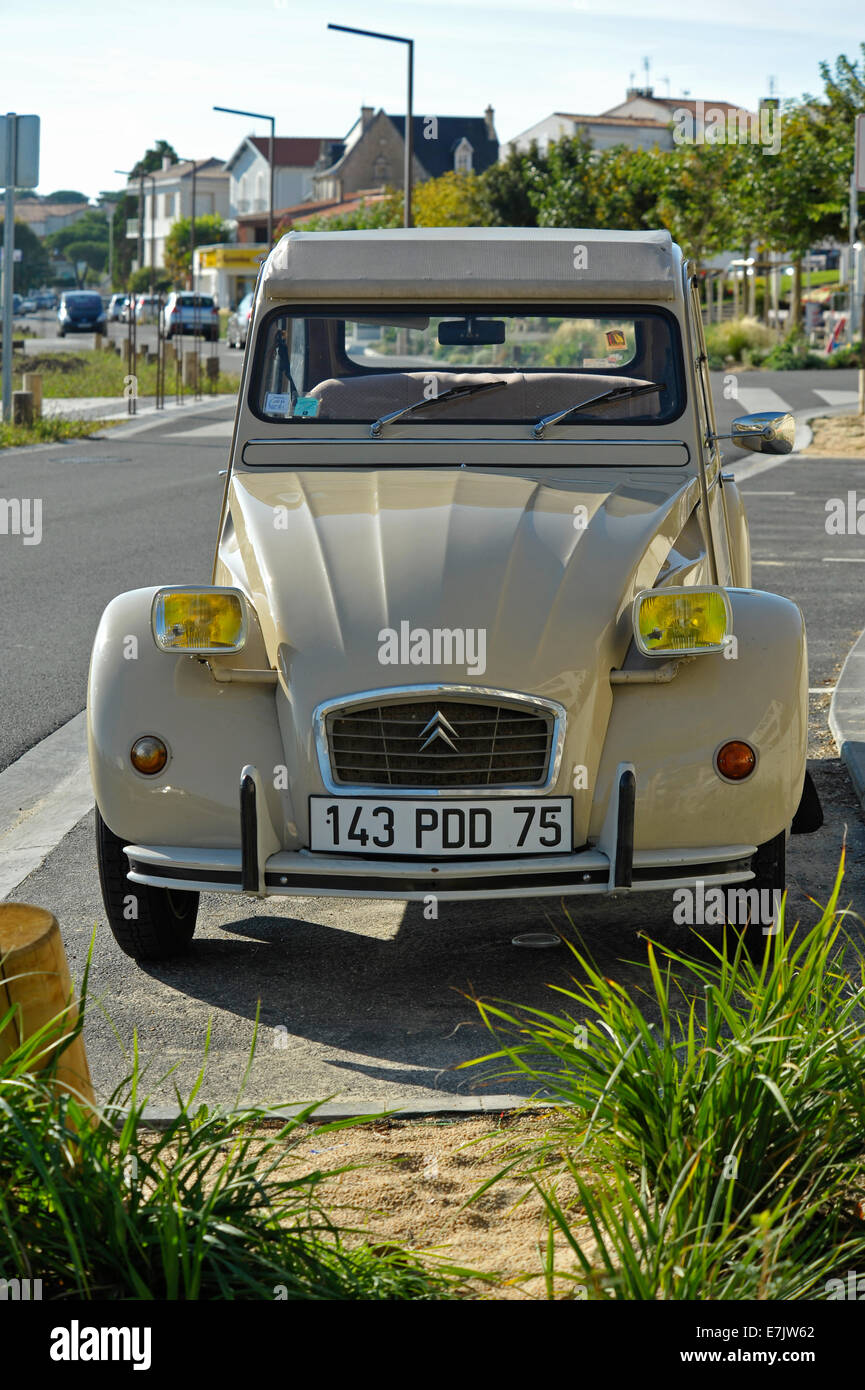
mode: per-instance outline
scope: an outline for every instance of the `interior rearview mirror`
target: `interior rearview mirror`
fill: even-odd
[[[501,344],[505,342],[505,321],[479,319],[471,314],[462,319],[441,321],[438,330],[438,341],[440,345],[486,345]]]

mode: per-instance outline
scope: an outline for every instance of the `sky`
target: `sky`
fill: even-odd
[[[183,158],[228,157],[247,133],[267,133],[267,123],[213,112],[214,104],[274,113],[278,135],[342,137],[365,104],[399,114],[405,110],[405,49],[399,45],[327,31],[327,21],[396,33],[415,39],[415,114],[480,115],[490,103],[502,143],[555,110],[595,114],[623,100],[628,85],[645,83],[643,60],[649,59],[649,80],[658,94],[736,103],[752,110],[771,87],[783,98],[820,93],[819,60],[858,59],[865,32],[863,0],[761,0],[708,0],[687,6],[676,0],[367,0],[183,0],[135,0],[41,0],[29,5],[4,0],[0,36],[0,110],[41,116],[40,194],[71,187],[93,196],[124,184],[116,169],[128,169],[157,138],[165,138]]]

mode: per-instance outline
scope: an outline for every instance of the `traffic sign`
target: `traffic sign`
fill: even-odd
[[[7,116],[0,116],[0,187],[35,188],[39,182],[40,117],[36,115],[15,115],[11,113]],[[12,156],[12,168],[9,167],[9,145],[8,126],[11,119],[15,129],[15,149]]]

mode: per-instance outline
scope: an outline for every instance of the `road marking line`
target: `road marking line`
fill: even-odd
[[[815,395],[821,398],[829,406],[841,406],[858,404],[858,390],[824,389],[812,388]]]
[[[798,494],[794,491],[750,491],[744,494],[749,499],[755,497],[764,497],[795,496]]]
[[[821,687],[809,688],[808,693],[811,694],[833,694],[836,686],[830,686],[828,687]]]
[[[9,896],[46,858],[70,829],[90,810],[94,803],[87,753],[86,714],[82,712],[43,740],[0,774],[0,900]]]
[[[823,562],[856,563],[865,563],[865,557],[823,557]]]
[[[744,405],[746,414],[763,412],[780,413],[793,413],[790,405],[773,390],[769,388],[749,388],[739,386],[736,399]]]

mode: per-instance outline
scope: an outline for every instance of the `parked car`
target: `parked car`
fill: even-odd
[[[23,301],[23,296],[13,292],[13,315],[17,316],[21,314],[21,308]]]
[[[123,951],[139,960],[177,954],[192,940],[201,892],[233,892],[254,899],[332,894],[423,901],[680,892],[696,897],[705,883],[744,894],[747,915],[733,919],[752,948],[764,949],[784,883],[787,834],[819,825],[819,804],[806,773],[808,677],[803,615],[790,599],[752,587],[748,526],[739,488],[721,465],[695,274],[665,231],[431,229],[287,234],[268,255],[255,294],[244,389],[239,395],[213,567],[197,583],[173,584],[169,573],[110,601],[93,644],[87,706],[101,885],[109,924]],[[733,421],[737,446],[773,455],[791,452],[795,424],[789,414],[761,413]],[[382,330],[375,368],[354,341],[359,322]]]
[[[250,291],[240,301],[227,319],[226,338],[228,347],[244,348],[246,344],[254,302],[254,291]]]
[[[59,337],[64,337],[69,333],[84,331],[104,334],[107,328],[105,312],[101,297],[98,293],[89,291],[68,291],[63,293],[57,315]]]
[[[139,324],[155,324],[159,315],[160,305],[160,295],[140,294],[135,298],[134,307],[135,321]]]
[[[39,310],[52,310],[58,307],[58,297],[53,291],[40,291],[34,295]]]
[[[219,318],[217,309],[213,296],[181,291],[170,293],[166,301],[163,322],[163,335],[168,339],[178,336],[201,336],[207,340],[216,342],[219,337]]]
[[[111,296],[107,311],[107,317],[109,322],[121,322],[123,310],[129,301],[129,294],[116,293]]]
[[[36,299],[31,295],[27,295],[22,298],[19,312],[23,315],[26,315],[37,312],[38,306]]]

